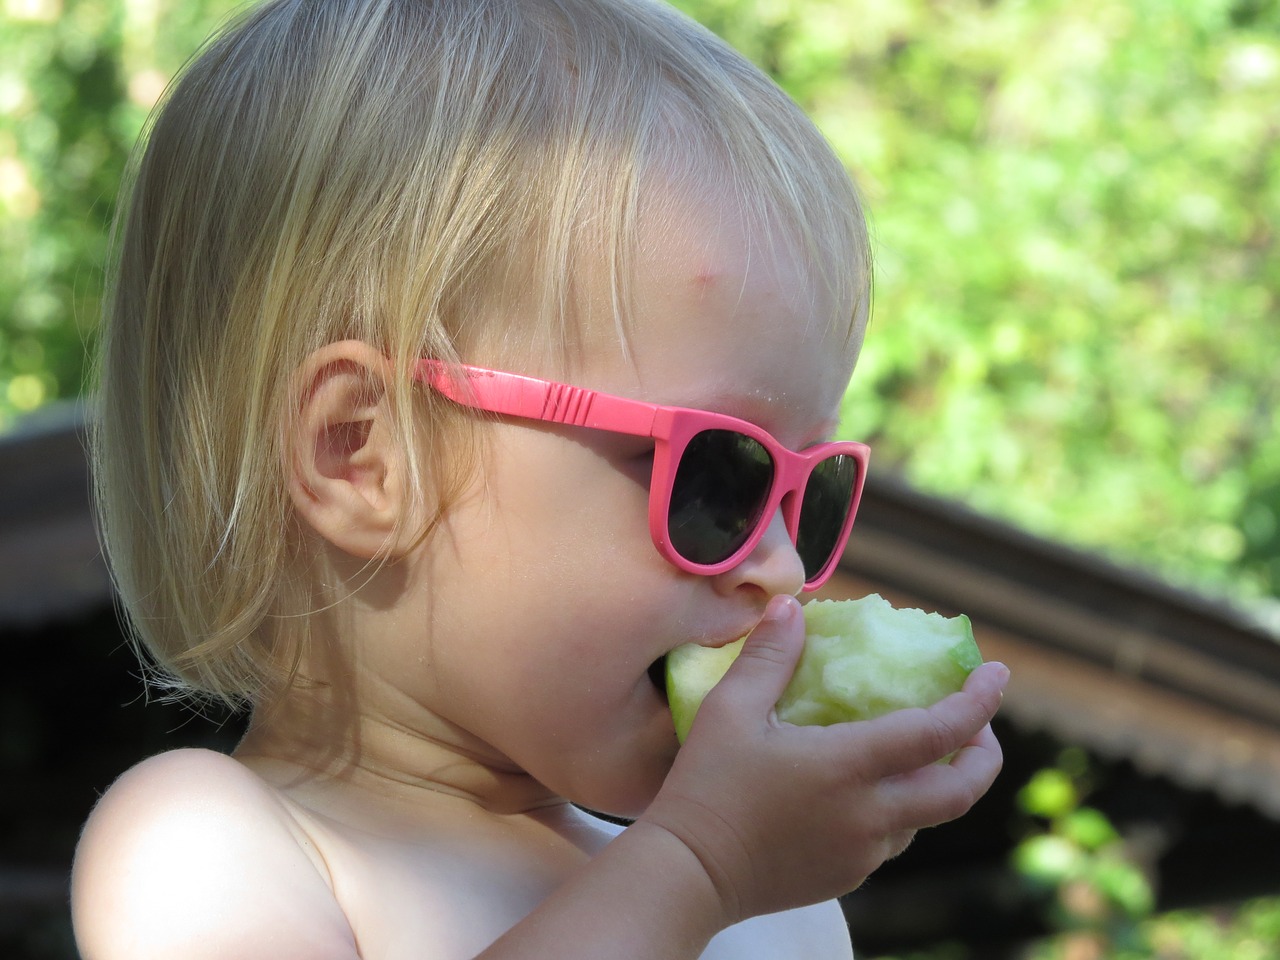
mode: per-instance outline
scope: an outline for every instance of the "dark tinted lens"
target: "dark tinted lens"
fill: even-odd
[[[758,523],[769,492],[774,470],[771,457],[759,443],[749,437],[733,431],[707,430],[691,439],[681,458],[673,485],[668,521],[670,543],[680,555],[693,563],[712,564],[726,559],[746,541]]]
[[[838,455],[822,461],[814,468],[804,491],[799,521],[796,549],[804,564],[806,580],[810,580],[820,572],[837,548],[839,537],[852,504],[852,496],[858,476],[859,464],[852,456]]]

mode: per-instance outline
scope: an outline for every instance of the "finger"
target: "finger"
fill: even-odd
[[[796,598],[780,594],[769,602],[762,620],[748,636],[741,652],[720,683],[721,696],[731,697],[742,707],[756,707],[767,713],[781,696],[795,669],[804,645],[803,615]]]
[[[999,707],[1009,671],[1002,663],[987,663],[974,670],[962,691],[949,696],[929,707],[896,711],[851,727],[851,734],[861,739],[865,753],[862,770],[877,779],[900,775],[936,762],[958,751],[979,734],[991,721]]]
[[[990,726],[986,726],[947,763],[932,763],[906,774],[881,782],[880,797],[887,807],[895,811],[893,826],[902,829],[920,829],[951,821],[963,815],[989,790],[1001,769],[1003,760],[1000,746]]]
[[[894,859],[906,851],[916,837],[917,829],[909,828],[891,834],[886,840],[887,853],[885,859],[890,860]]]
[[[946,766],[984,793],[991,785],[1003,766],[1003,752],[991,726],[987,724],[978,735],[953,756],[948,764],[939,766]]]
[[[971,672],[962,689],[989,700],[993,700],[996,707],[998,707],[1010,677],[1009,667],[997,661],[987,661]]]

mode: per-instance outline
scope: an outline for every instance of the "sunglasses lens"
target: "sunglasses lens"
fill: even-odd
[[[728,558],[747,540],[758,524],[771,486],[774,469],[771,457],[761,444],[746,435],[727,430],[706,430],[693,437],[684,450],[673,483],[668,520],[668,533],[671,545],[685,560],[700,564],[714,564]]]
[[[852,506],[853,494],[858,477],[859,465],[855,458],[845,455],[836,455],[821,461],[813,470],[804,491],[799,519],[796,549],[804,564],[806,581],[811,580],[821,572],[839,546],[840,537]]]

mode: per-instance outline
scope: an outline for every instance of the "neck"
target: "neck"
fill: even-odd
[[[564,804],[563,800],[506,759],[446,721],[420,710],[397,714],[355,709],[354,699],[326,685],[295,686],[283,696],[255,712],[247,734],[234,755],[279,785],[316,781],[347,788],[364,805],[408,816],[442,802],[463,801],[493,815],[520,814]]]

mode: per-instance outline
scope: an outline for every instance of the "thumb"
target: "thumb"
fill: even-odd
[[[773,708],[790,680],[804,646],[803,616],[798,601],[790,595],[778,595],[771,600],[761,621],[748,636],[741,651],[722,682],[737,691],[737,697],[748,704],[757,701],[767,710]]]

